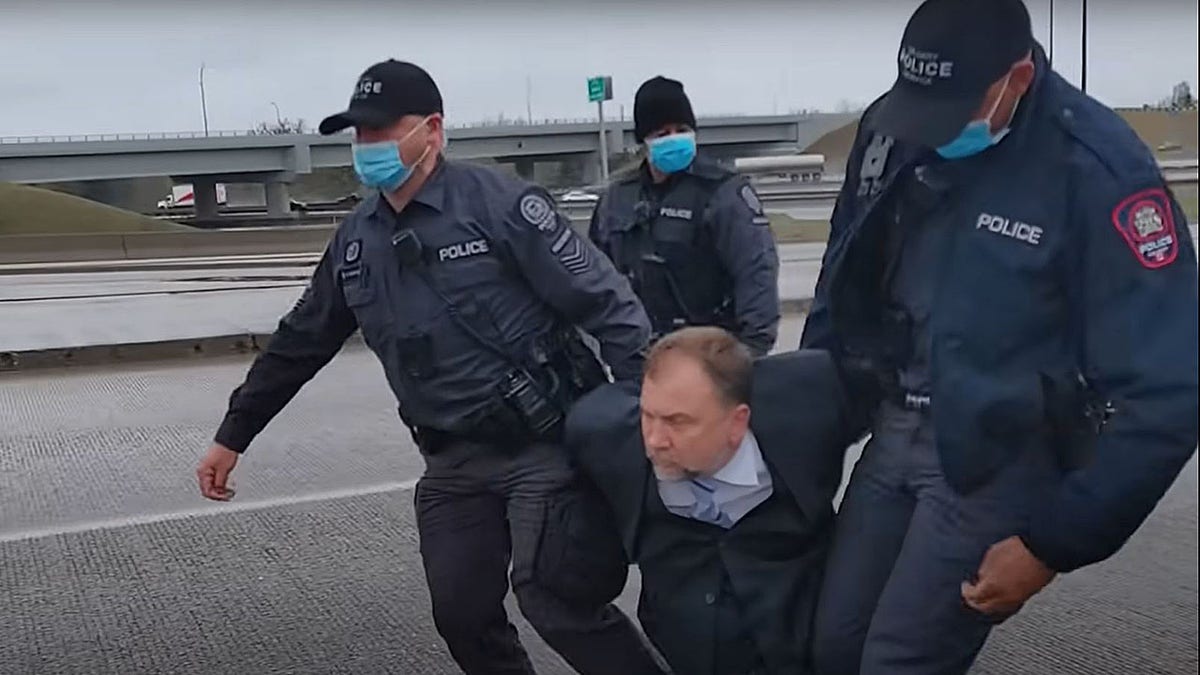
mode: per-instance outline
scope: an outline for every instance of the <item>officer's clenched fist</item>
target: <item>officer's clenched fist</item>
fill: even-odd
[[[201,461],[197,469],[197,476],[201,494],[207,498],[220,501],[227,501],[233,497],[234,491],[227,486],[228,477],[238,461],[238,453],[220,444],[213,444]]]

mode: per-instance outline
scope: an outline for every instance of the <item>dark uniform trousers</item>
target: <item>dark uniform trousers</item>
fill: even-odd
[[[933,440],[932,426],[926,413],[886,402],[880,411],[872,435],[853,473],[837,517],[836,533],[817,614],[814,657],[820,675],[949,674],[966,672],[998,619],[992,619],[966,606],[960,596],[960,582],[972,580],[988,547],[1026,529],[1031,516],[1061,478],[1051,449],[1035,442],[980,488],[963,495],[947,483]]]
[[[459,666],[468,674],[527,674],[535,672],[504,609],[510,563],[512,588],[521,611],[539,635],[579,673],[620,675],[662,672],[635,627],[611,602],[624,586],[628,567],[610,516],[572,469],[561,446],[535,443],[518,451],[466,441],[454,441],[426,457],[427,471],[417,484],[415,500],[421,552],[432,599],[434,622]]]

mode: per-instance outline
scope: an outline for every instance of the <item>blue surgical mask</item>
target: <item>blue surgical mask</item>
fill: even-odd
[[[696,155],[696,144],[694,132],[682,132],[645,141],[649,152],[649,162],[661,172],[669,174],[684,170],[692,163]]]
[[[1003,97],[1003,92],[995,101],[991,110],[984,118],[974,120],[968,123],[956,138],[936,149],[939,155],[947,159],[959,159],[975,155],[982,152],[999,143],[1011,131],[1008,125],[993,135],[991,131],[991,121]],[[1009,80],[1006,76],[1005,90]],[[1014,102],[1014,114],[1017,106]]]
[[[352,143],[352,152],[354,168],[360,181],[368,187],[381,189],[386,192],[395,192],[411,177],[413,168],[427,156],[428,149],[410,166],[405,165],[400,155],[400,144],[421,127],[417,127],[400,141],[390,140],[371,143]]]

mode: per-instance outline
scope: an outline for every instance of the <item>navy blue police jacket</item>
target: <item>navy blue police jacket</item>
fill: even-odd
[[[931,411],[939,455],[947,481],[960,492],[970,492],[1030,444],[1045,443],[1052,407],[1047,382],[1085,381],[1095,397],[1111,404],[1110,415],[1093,439],[1087,460],[1071,467],[1021,537],[1033,554],[1050,567],[1064,572],[1105,559],[1119,549],[1142,523],[1194,453],[1197,444],[1198,378],[1197,260],[1187,221],[1151,153],[1121,118],[1050,70],[1041,47],[1035,49],[1036,78],[1019,108],[1009,136],[979,156],[958,161],[961,180],[930,216],[946,219],[948,241],[933,274],[936,286],[930,321]],[[829,349],[843,365],[868,362],[880,341],[879,226],[890,195],[916,163],[930,160],[930,153],[872,132],[872,116],[878,101],[864,113],[831,222],[831,232],[801,346]],[[879,392],[862,385],[857,395],[875,401]]]
[[[627,281],[584,235],[577,235],[544,189],[489,168],[444,159],[399,214],[378,194],[360,204],[336,230],[298,303],[283,316],[269,342],[233,394],[215,440],[240,453],[317,372],[331,360],[356,330],[379,360],[407,425],[454,433],[469,433],[496,403],[496,384],[542,340],[560,330],[582,329],[594,337],[615,380],[638,378],[650,332],[649,319]],[[420,264],[403,263],[393,240],[402,232],[414,232],[421,242]]]

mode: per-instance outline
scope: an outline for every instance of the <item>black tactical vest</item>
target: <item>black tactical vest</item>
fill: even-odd
[[[609,234],[614,265],[629,279],[647,311],[656,334],[660,335],[688,325],[715,325],[734,330],[732,280],[717,255],[708,223],[710,217],[709,202],[716,187],[734,175],[718,165],[705,163],[673,178],[661,196],[645,184],[642,173],[615,185],[605,227]]]
[[[808,674],[808,640],[830,528],[807,521],[779,475],[768,463],[773,483],[773,494],[728,530],[669,512],[660,499],[653,476],[646,483],[644,515],[638,541],[639,567],[645,581],[637,615],[648,636],[669,660],[676,672],[701,675],[762,670],[771,673]]]

